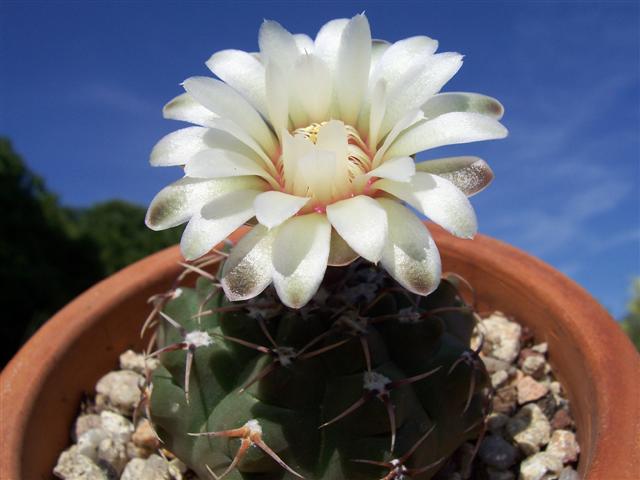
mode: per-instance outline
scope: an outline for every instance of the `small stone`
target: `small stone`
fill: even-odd
[[[136,353],[132,350],[128,350],[119,356],[120,369],[133,371],[142,375],[146,374],[147,370],[153,371],[158,367],[159,363],[158,358],[149,357],[145,357],[145,355]]]
[[[131,421],[121,415],[114,412],[107,411],[103,411],[100,415],[102,427],[115,442],[125,444],[130,440],[134,429]]]
[[[129,370],[111,371],[99,380],[96,386],[96,406],[101,410],[113,410],[126,415],[131,415],[140,398],[140,386],[144,379],[140,374]]]
[[[78,453],[83,455],[95,462],[98,460],[98,448],[100,444],[104,439],[109,438],[109,436],[107,432],[100,428],[96,428],[84,432],[78,439],[76,444]]]
[[[134,458],[127,464],[122,474],[120,480],[139,480],[141,477],[146,463],[144,459]]]
[[[545,367],[547,364],[543,356],[539,355],[529,355],[523,362],[521,367],[523,372],[524,373],[538,380],[544,376],[545,372]]]
[[[517,390],[518,404],[523,404],[540,399],[548,393],[549,389],[546,385],[537,381],[528,375],[526,375],[517,382]]]
[[[536,403],[541,409],[547,418],[553,418],[554,415],[557,409],[557,404],[553,395],[549,393],[548,394],[536,402]]]
[[[78,452],[78,449],[73,446],[61,454],[53,471],[54,475],[63,480],[108,480],[108,476],[88,457]]]
[[[487,480],[515,480],[515,475],[512,471],[508,470],[501,470],[490,467],[486,468]]]
[[[499,371],[508,371],[511,365],[507,362],[490,357],[481,354],[480,357],[483,362],[488,373],[491,374],[495,373]]]
[[[157,449],[159,445],[159,440],[149,420],[143,419],[138,424],[135,431],[132,436],[133,443],[138,447],[153,450]]]
[[[537,344],[530,348],[534,351],[545,355],[546,355],[548,351],[548,346],[547,342],[543,342],[538,344]]]
[[[182,476],[188,471],[188,467],[178,458],[173,458],[169,463],[169,471],[172,478],[176,480],[181,480]]]
[[[171,480],[171,476],[169,470],[169,466],[168,462],[158,455],[154,454],[149,457],[145,462],[144,468],[138,480]]]
[[[505,385],[509,378],[509,377],[508,373],[504,370],[501,370],[497,371],[491,375],[491,382],[493,387],[495,388],[499,388]]]
[[[115,477],[119,478],[128,461],[125,445],[115,441],[111,438],[106,438],[101,441],[98,447],[98,459],[97,463],[105,470],[116,473]]]
[[[571,414],[567,408],[562,408],[556,411],[551,421],[551,425],[554,430],[557,430],[573,428],[574,424]]]
[[[527,404],[512,418],[507,422],[506,431],[524,454],[528,456],[535,454],[540,451],[540,447],[546,445],[549,441],[551,428],[548,420],[540,408],[535,404]]]
[[[79,416],[76,420],[72,434],[72,438],[76,441],[82,434],[89,430],[99,428],[101,427],[101,420],[99,414],[84,414]]]
[[[580,480],[580,477],[577,471],[571,467],[567,467],[563,468],[559,475],[558,480]]]
[[[563,464],[572,463],[577,461],[580,450],[574,433],[566,430],[557,430],[553,432],[546,451],[546,452],[559,458]]]
[[[485,337],[485,345],[483,349],[485,354],[508,363],[512,363],[518,356],[520,345],[520,337],[522,329],[520,325],[507,319],[503,314],[497,312],[482,321],[483,332],[486,332]]]
[[[126,443],[126,447],[127,457],[130,459],[138,458],[145,459],[149,457],[153,453],[154,452],[148,449],[136,446],[132,441]]]
[[[507,415],[501,413],[493,412],[487,416],[486,423],[488,430],[495,433],[500,432],[506,425],[509,419]]]
[[[505,470],[511,467],[516,461],[519,454],[518,449],[498,435],[489,435],[484,438],[480,446],[479,455],[483,462],[498,469]]]
[[[557,476],[563,468],[562,463],[558,458],[545,452],[540,452],[528,458],[520,464],[520,480],[544,480],[552,478],[557,478]]]
[[[496,391],[492,401],[493,405],[493,411],[499,413],[503,413],[508,415],[512,414],[516,407],[517,397],[517,391],[515,387],[511,385],[504,386]]]

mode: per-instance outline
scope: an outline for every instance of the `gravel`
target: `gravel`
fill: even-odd
[[[434,480],[461,480],[476,479],[501,480],[580,480],[575,468],[580,453],[569,403],[547,360],[548,347],[546,343],[533,344],[532,333],[498,311],[481,321],[472,344],[480,345],[480,330],[485,338],[480,356],[490,375],[494,393],[492,403],[493,411],[486,419],[487,435],[475,442],[466,442],[457,450]],[[197,480],[196,476],[169,452],[163,449],[149,420],[142,417],[133,422],[132,416],[140,400],[145,377],[158,363],[130,350],[120,355],[119,369],[108,373],[97,382],[95,401],[84,406],[70,432],[74,444],[61,454],[53,473],[62,480]]]

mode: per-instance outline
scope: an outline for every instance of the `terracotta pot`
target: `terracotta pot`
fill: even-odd
[[[585,291],[566,277],[542,262],[508,245],[481,235],[472,241],[456,239],[431,226],[442,255],[445,270],[458,272],[471,282],[477,291],[481,310],[502,310],[532,329],[537,340],[549,342],[550,359],[560,380],[567,389],[577,424],[579,441],[582,449],[579,470],[586,479],[620,480],[640,478],[640,358],[620,329],[602,307]],[[92,391],[97,379],[116,366],[118,355],[128,348],[140,348],[139,329],[149,310],[146,300],[151,294],[166,290],[180,270],[178,247],[172,247],[142,260],[108,278],[85,292],[46,323],[17,354],[4,370],[0,379],[1,434],[0,477],[4,480],[31,480],[49,478],[58,454],[69,444],[69,432],[83,393]]]

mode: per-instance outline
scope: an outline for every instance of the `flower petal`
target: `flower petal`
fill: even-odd
[[[292,78],[292,83],[298,102],[304,110],[306,114],[305,116],[308,123],[321,122],[327,119],[327,114],[331,105],[332,95],[332,85],[331,74],[324,61],[312,53],[299,56],[295,63]]]
[[[257,196],[254,202],[254,206],[258,222],[270,229],[282,223],[297,213],[311,199],[308,197],[301,197],[292,195],[278,191],[268,191]]]
[[[464,193],[469,197],[481,191],[489,185],[494,177],[493,171],[485,161],[477,157],[469,156],[462,156],[460,157],[449,157],[421,162],[416,165],[416,170],[418,171],[431,173],[443,177],[451,182]]]
[[[448,92],[435,95],[426,101],[422,108],[426,118],[434,118],[443,114],[451,112],[472,112],[482,114],[500,121],[504,113],[504,108],[500,102],[494,98],[480,94],[463,92]]]
[[[507,136],[508,130],[496,120],[490,117],[475,113],[454,112],[444,114],[434,119],[418,122],[401,134],[389,148],[385,157],[413,155],[418,152],[445,145],[467,143],[471,142],[503,138]]]
[[[343,18],[332,20],[325,24],[319,31],[315,39],[315,52],[319,57],[323,59],[331,71],[335,72],[342,34],[350,20]]]
[[[188,122],[196,125],[209,126],[211,120],[219,116],[204,107],[194,99],[187,93],[184,93],[174,98],[163,107],[163,118]]]
[[[172,132],[165,136],[154,146],[150,155],[150,164],[153,166],[172,166],[183,165],[197,153],[210,147],[206,144],[204,139],[209,129],[201,127],[189,127]]]
[[[223,119],[228,119],[250,134],[270,156],[275,154],[277,147],[273,134],[259,114],[244,97],[223,82],[209,77],[192,77],[184,81],[183,86],[191,96],[205,107],[218,115]]]
[[[385,81],[381,79],[377,82],[371,94],[369,113],[369,120],[368,127],[369,131],[368,146],[372,151],[376,151],[379,138],[379,133],[386,109],[387,86]],[[367,128],[367,124],[363,122],[362,127],[365,131]]]
[[[291,218],[280,226],[273,244],[273,280],[277,293],[284,304],[293,308],[301,308],[313,297],[321,283],[326,269],[330,246],[331,226],[324,215],[316,214],[310,214]]]
[[[185,222],[197,212],[208,202],[227,193],[244,189],[262,190],[266,188],[266,183],[255,177],[240,177],[220,179],[195,179],[187,177],[183,178],[169,185],[160,191],[151,202],[147,212],[145,222],[147,226],[153,230],[162,230],[176,226]]]
[[[381,164],[382,160],[392,157],[386,153],[401,133],[423,120],[424,116],[421,110],[417,109],[410,111],[394,125],[393,129],[387,134],[381,147],[377,150],[373,160],[373,164],[374,168]],[[393,155],[399,157],[406,156],[408,155]]]
[[[392,88],[404,73],[411,69],[416,65],[435,53],[437,49],[438,45],[437,41],[425,36],[414,36],[394,43],[387,48],[384,52],[372,73],[371,79],[373,83],[383,78]]]
[[[356,260],[359,256],[339,234],[332,227],[330,245],[330,251],[328,261],[328,266],[345,266]]]
[[[430,97],[436,93],[455,75],[462,65],[462,55],[451,52],[447,52],[427,57],[424,61],[405,72],[402,76],[389,91],[386,114],[381,129],[383,134],[389,131],[398,120],[408,111],[422,106]]]
[[[296,44],[298,48],[299,53],[304,54],[309,54],[313,53],[315,49],[315,45],[313,40],[308,35],[304,34],[294,34],[293,36]]]
[[[265,20],[261,26],[259,32],[259,45],[263,63],[274,62],[285,72],[291,67],[298,56],[299,52],[294,36],[280,25],[277,21]]]
[[[356,253],[372,262],[377,263],[381,257],[387,236],[387,222],[386,213],[375,200],[367,196],[360,195],[328,205],[326,209],[327,217],[334,228]]]
[[[214,246],[223,240],[244,223],[254,216],[253,201],[260,191],[256,190],[240,190],[225,194],[204,205],[199,212],[196,212],[187,225],[183,233],[180,244],[183,255],[187,260],[192,260],[200,257],[205,254]]]
[[[206,63],[207,67],[218,77],[237,91],[252,104],[253,107],[264,116],[267,116],[266,102],[265,79],[265,68],[263,64],[251,54],[240,50],[223,50],[212,55]]]
[[[389,193],[406,202],[454,235],[463,238],[472,238],[477,231],[477,222],[474,210],[464,193],[449,181],[441,177],[424,172],[417,172],[409,183],[402,183],[384,179],[374,183],[371,187],[380,189]]]
[[[381,198],[377,200],[386,213],[389,220],[389,234],[380,263],[387,272],[406,289],[414,293],[425,296],[433,292],[439,284],[441,275],[441,261],[437,247],[425,225],[409,210],[397,202],[390,199]]]
[[[246,300],[256,296],[266,289],[271,282],[273,269],[272,260],[272,244],[277,230],[270,230],[261,225],[256,225],[234,246],[222,267],[221,284],[226,295],[230,301]]]
[[[248,175],[256,175],[270,182],[273,186],[277,186],[276,182],[260,165],[253,160],[247,157],[231,151],[220,149],[208,149],[198,153],[189,160],[185,167],[185,172],[189,177],[200,178],[217,178],[232,177]]]
[[[283,132],[287,131],[289,120],[289,95],[287,78],[280,67],[274,62],[269,62],[266,67],[265,78],[267,97],[266,101],[267,103],[268,116],[277,135],[282,140]]]
[[[336,95],[342,119],[347,124],[355,125],[367,87],[371,55],[371,33],[367,17],[361,14],[355,16],[349,21],[342,34],[338,55],[335,82]]]
[[[411,157],[396,157],[386,161],[376,168],[370,171],[367,175],[370,177],[375,177],[384,178],[401,182],[409,182],[411,178],[416,173],[416,165],[414,161]]]

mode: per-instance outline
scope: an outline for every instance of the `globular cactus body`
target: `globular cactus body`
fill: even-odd
[[[462,442],[478,435],[482,427],[486,404],[487,373],[469,346],[475,322],[473,312],[462,300],[455,281],[443,280],[437,290],[426,298],[406,293],[376,268],[357,262],[334,278],[330,274],[314,300],[300,311],[283,307],[267,292],[255,300],[232,305],[211,279],[201,278],[194,289],[184,288],[165,307],[156,332],[162,366],[154,373],[150,408],[153,422],[166,447],[197,472],[202,479],[225,474],[228,479],[260,480],[304,478],[321,480],[430,479]]]

